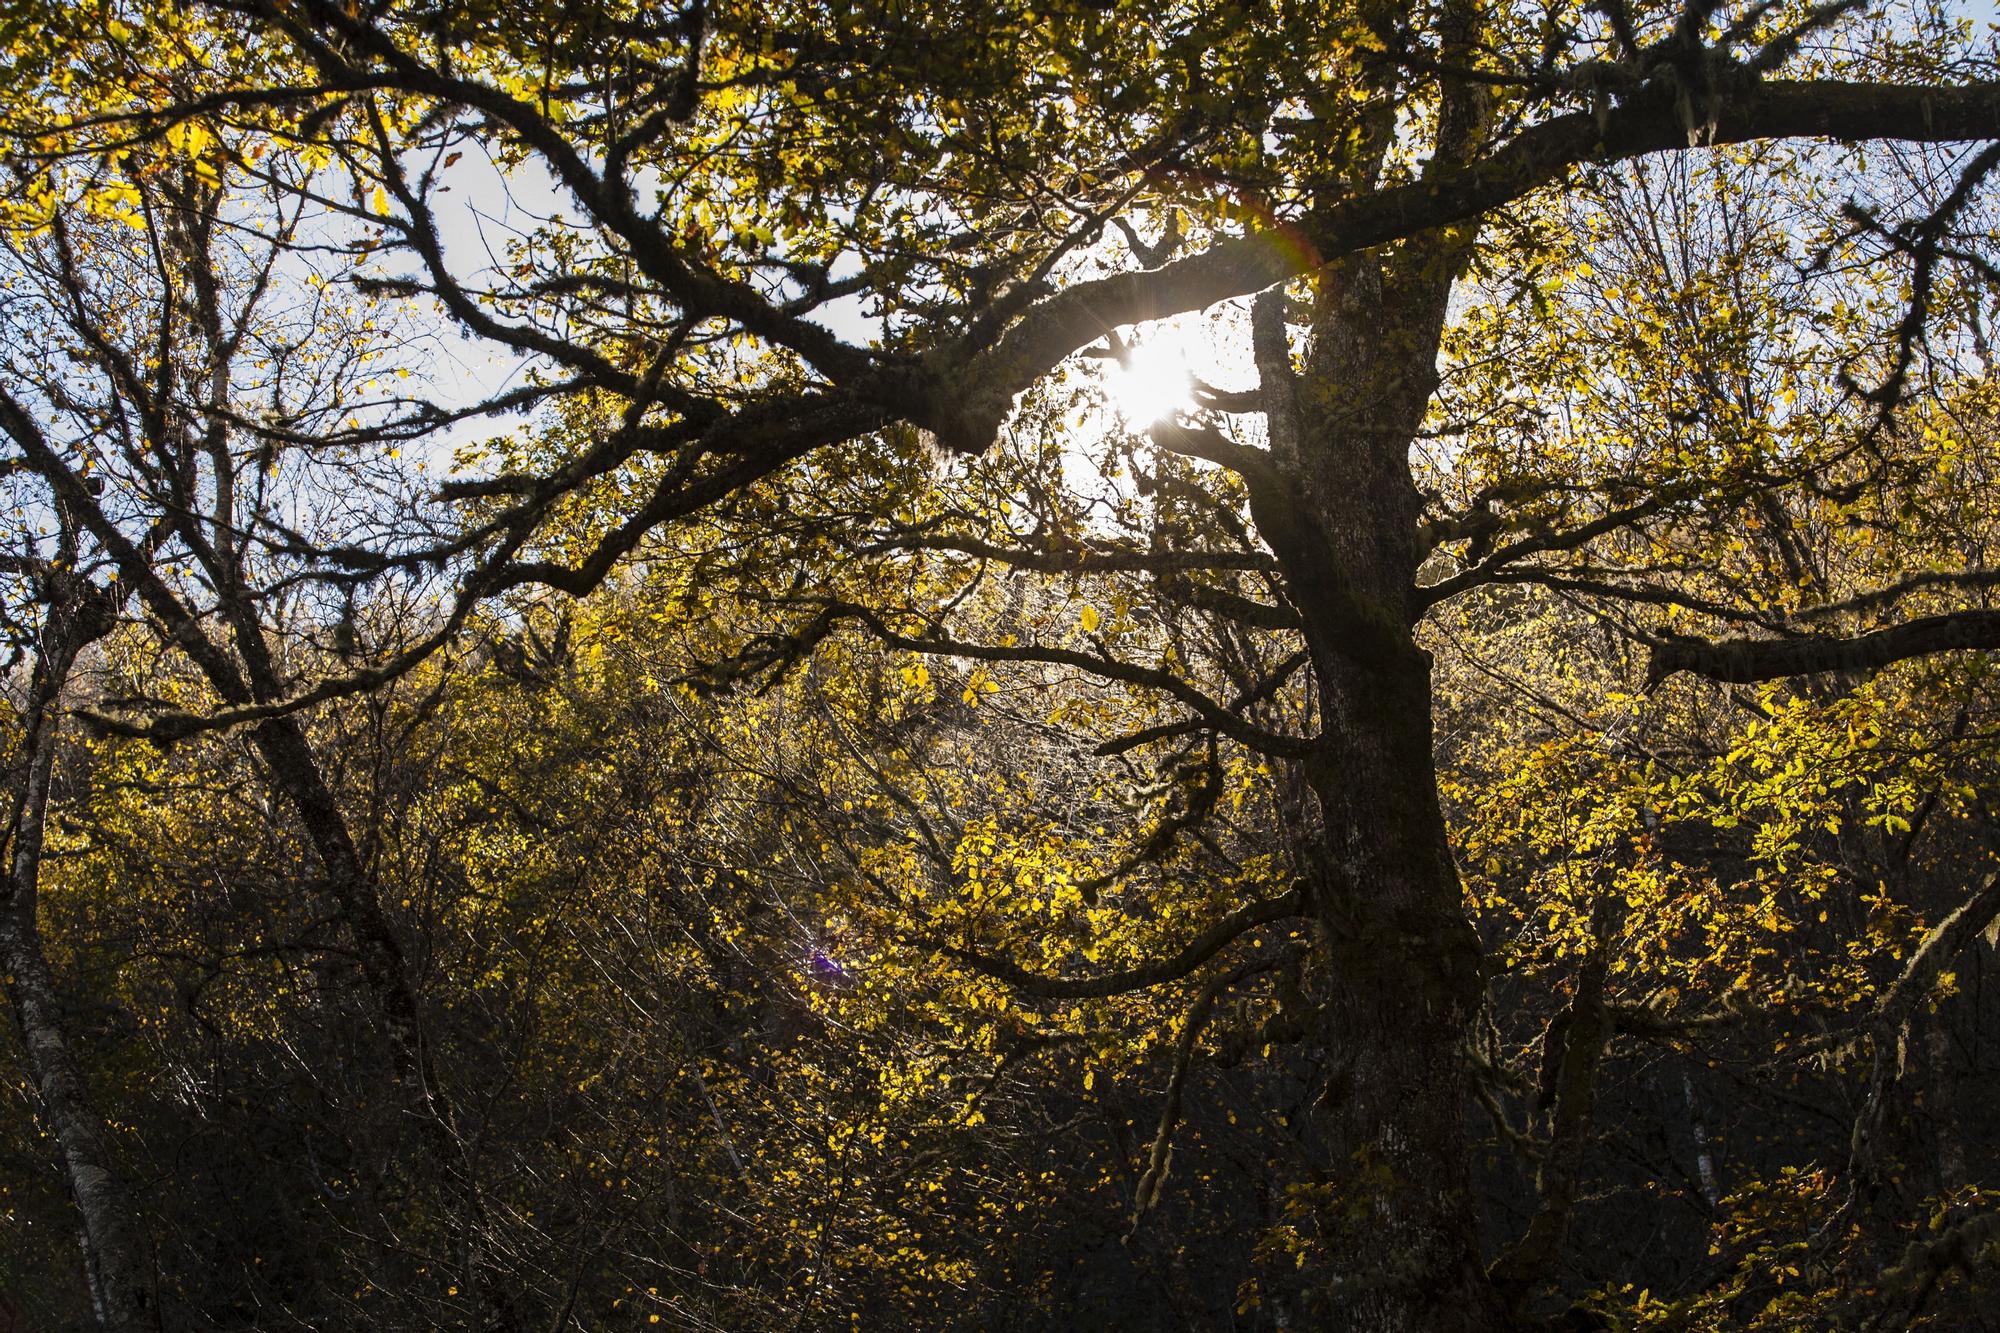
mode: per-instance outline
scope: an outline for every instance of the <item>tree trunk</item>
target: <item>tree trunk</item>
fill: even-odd
[[[1325,821],[1324,863],[1311,878],[1321,925],[1327,996],[1320,1039],[1337,1074],[1322,1103],[1322,1124],[1333,1150],[1335,1261],[1343,1269],[1329,1294],[1333,1327],[1361,1330],[1483,1330],[1502,1326],[1499,1301],[1481,1266],[1470,1185],[1463,1047],[1482,994],[1477,945],[1460,907],[1458,886],[1430,781],[1428,673],[1415,664],[1401,698],[1383,698],[1373,717],[1349,716],[1332,730],[1337,750],[1314,785]]]
[[[1926,1070],[1925,1120],[1931,1127],[1934,1145],[1934,1165],[1940,1192],[1957,1192],[1971,1180],[1956,1087],[1953,1042],[1944,1004],[1935,1012],[1922,1016]]]
[[[1440,240],[1413,244],[1389,258],[1360,256],[1322,271],[1306,371],[1294,377],[1274,304],[1258,320],[1259,361],[1279,485],[1252,497],[1259,525],[1282,564],[1303,621],[1318,685],[1322,726],[1306,772],[1320,816],[1299,854],[1322,930],[1324,1004],[1321,1041],[1337,1076],[1318,1104],[1335,1188],[1327,1221],[1338,1269],[1327,1297],[1330,1328],[1456,1333],[1505,1327],[1504,1305],[1481,1265],[1470,1181],[1465,1044],[1483,997],[1481,950],[1467,917],[1438,799],[1432,746],[1430,657],[1415,642],[1422,503],[1410,472],[1410,448],[1432,393],[1445,307],[1462,251]]]
[[[5,883],[0,885],[0,970],[47,1127],[56,1144],[65,1180],[79,1215],[88,1285],[99,1324],[110,1333],[138,1333],[159,1328],[148,1247],[136,1211],[117,1170],[109,1132],[94,1108],[65,1026],[54,977],[43,950],[38,921],[38,896],[48,801],[56,747],[56,705],[70,665],[82,643],[108,623],[89,600],[98,594],[85,590],[82,605],[57,601],[44,627],[44,657],[37,663],[12,813]]]
[[[90,1102],[84,1079],[64,1030],[53,978],[47,965],[32,916],[32,898],[10,884],[8,899],[0,913],[0,967],[5,969],[7,991],[45,1120],[58,1150],[66,1184],[80,1216],[86,1273],[99,1322],[108,1333],[134,1333],[158,1329],[147,1250],[129,1198],[115,1167],[108,1134]]]

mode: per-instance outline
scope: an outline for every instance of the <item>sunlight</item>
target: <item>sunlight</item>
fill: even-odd
[[[1145,345],[1134,345],[1123,364],[1112,363],[1106,371],[1106,388],[1109,399],[1129,427],[1139,430],[1192,406],[1193,380],[1184,350],[1173,340],[1157,340]]]

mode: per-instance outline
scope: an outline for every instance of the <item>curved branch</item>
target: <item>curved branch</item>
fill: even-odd
[[[1264,551],[1228,551],[1148,549],[1118,545],[1055,547],[1038,549],[1005,546],[975,538],[945,535],[915,534],[893,536],[857,549],[862,554],[875,554],[887,550],[932,550],[964,554],[1018,568],[1050,573],[1173,572],[1191,570],[1244,570],[1276,572],[1276,560]]]
[[[1674,90],[1663,80],[1645,86],[1601,117],[1590,111],[1567,113],[1532,127],[1465,169],[1342,200],[1300,224],[1287,224],[1226,241],[1155,270],[1123,272],[1070,287],[1025,314],[994,347],[972,358],[968,367],[995,425],[1004,418],[1007,400],[1109,329],[1183,314],[1272,286],[1338,257],[1474,218],[1556,180],[1575,166],[1686,148],[1688,133]],[[1719,99],[1703,142],[1712,146],[1775,138],[1888,139],[1938,143],[2000,137],[2000,84],[1990,82],[1954,87],[1832,81],[1755,81]]]
[[[1493,580],[1504,567],[1534,554],[1574,550],[1619,529],[1641,521],[1664,509],[1671,501],[1667,496],[1653,496],[1636,504],[1613,511],[1567,531],[1537,533],[1504,546],[1479,563],[1439,582],[1420,588],[1418,593],[1421,604],[1426,607],[1433,606],[1468,589]]]
[[[1161,985],[1189,975],[1251,929],[1302,913],[1306,897],[1295,887],[1274,898],[1246,905],[1209,928],[1170,959],[1096,977],[1049,977],[1029,972],[1009,960],[951,946],[943,951],[985,975],[1004,982],[1023,993],[1040,997],[1063,999],[1104,998]]]
[[[1028,662],[1070,667],[1108,680],[1162,691],[1190,709],[1210,728],[1254,750],[1279,757],[1302,758],[1312,747],[1308,741],[1260,729],[1170,671],[1140,666],[1114,658],[1070,649],[1021,645],[984,644],[927,636],[909,636],[891,629],[873,610],[853,603],[834,602],[828,604],[795,640],[815,643],[841,621],[856,621],[887,646],[919,653],[985,661]]]

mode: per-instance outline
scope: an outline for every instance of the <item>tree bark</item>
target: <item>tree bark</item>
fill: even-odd
[[[1311,355],[1303,375],[1293,378],[1273,315],[1266,315],[1258,360],[1272,419],[1272,457],[1284,485],[1261,496],[1256,517],[1289,577],[1317,675],[1322,730],[1305,770],[1319,813],[1298,848],[1320,930],[1325,1000],[1320,1038],[1338,1074],[1319,1102],[1334,1191],[1326,1224],[1340,1269],[1326,1295],[1328,1327],[1385,1333],[1410,1329],[1462,1333],[1506,1327],[1504,1303],[1482,1267],[1470,1181],[1465,1044],[1483,997],[1481,950],[1467,917],[1437,793],[1433,756],[1430,658],[1415,642],[1421,505],[1409,468],[1409,449],[1436,382],[1435,359],[1459,254],[1442,242],[1332,265],[1321,275]]]
[[[1940,1192],[1953,1193],[1964,1187],[1971,1179],[1957,1092],[1952,1036],[1942,1004],[1938,1011],[1923,1017],[1927,1081],[1925,1118],[1933,1130],[1934,1162]]]
[[[65,1181],[79,1215],[87,1278],[98,1322],[109,1333],[134,1333],[159,1329],[147,1247],[128,1193],[116,1167],[108,1133],[92,1102],[64,1025],[60,1003],[33,918],[33,894],[21,894],[18,882],[9,884],[8,900],[0,914],[0,968],[5,968],[6,988],[43,1114],[58,1151]]]
[[[1499,1302],[1479,1262],[1464,1112],[1469,1090],[1462,1055],[1482,991],[1476,941],[1460,909],[1458,886],[1430,783],[1428,671],[1413,664],[1409,681],[1366,720],[1358,711],[1341,720],[1339,750],[1313,784],[1326,826],[1314,888],[1329,993],[1319,1037],[1340,1075],[1323,1099],[1323,1127],[1334,1152],[1336,1260],[1347,1267],[1330,1292],[1331,1326],[1357,1330],[1484,1330],[1503,1326]]]

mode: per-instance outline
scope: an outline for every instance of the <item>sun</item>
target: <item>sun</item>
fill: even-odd
[[[1154,340],[1142,345],[1132,345],[1123,362],[1112,362],[1106,372],[1106,390],[1109,401],[1130,428],[1143,429],[1191,407],[1194,382],[1184,351],[1171,340]]]

